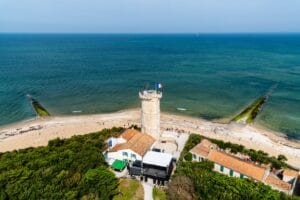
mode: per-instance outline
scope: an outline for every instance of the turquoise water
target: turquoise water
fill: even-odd
[[[27,93],[38,99],[53,115],[74,115],[73,111],[81,111],[82,114],[110,112],[139,106],[138,91],[146,85],[153,86],[156,81],[164,84],[162,104],[162,110],[211,119],[229,118],[240,111],[258,97],[266,93],[273,85],[278,84],[268,102],[255,122],[270,129],[283,132],[290,138],[300,139],[300,35],[294,34],[289,35],[267,34],[257,35],[253,34],[201,35],[192,34],[188,35],[97,35],[55,34],[51,35],[27,34],[1,34],[0,42],[0,126],[26,119],[32,118],[34,114],[26,98]],[[178,107],[188,109],[185,111],[177,111]]]

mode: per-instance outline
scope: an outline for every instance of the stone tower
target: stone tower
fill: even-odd
[[[154,139],[159,139],[160,135],[160,100],[162,97],[162,93],[158,91],[154,90],[145,90],[138,93],[141,100],[141,125],[142,133],[145,133],[151,135]]]

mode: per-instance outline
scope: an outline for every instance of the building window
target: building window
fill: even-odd
[[[110,147],[114,146],[111,144],[113,143],[112,140],[109,140],[108,143],[109,147]]]
[[[123,156],[126,156],[127,158],[128,154],[127,152],[123,152],[123,154],[122,152]]]
[[[135,154],[131,154],[131,158],[136,159],[136,155]]]
[[[244,175],[242,174],[240,174],[240,178],[243,179],[244,177]]]
[[[221,165],[220,167],[220,171],[223,172],[224,172],[224,166]]]
[[[203,158],[199,157],[199,161],[202,161],[202,159]]]
[[[230,170],[230,176],[233,176],[233,170]]]
[[[191,154],[193,155],[193,159],[196,159],[196,155],[195,154]]]

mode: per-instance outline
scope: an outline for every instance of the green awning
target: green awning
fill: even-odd
[[[113,169],[118,170],[122,170],[126,167],[127,163],[126,161],[119,160],[115,160],[111,166]]]

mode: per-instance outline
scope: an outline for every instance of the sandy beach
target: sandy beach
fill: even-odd
[[[10,151],[29,147],[46,146],[49,140],[56,138],[68,138],[74,135],[80,135],[98,131],[104,128],[110,128],[114,126],[119,127],[127,127],[133,124],[140,125],[140,109],[133,109],[107,114],[69,116],[60,116],[43,119],[39,118],[32,120],[17,123],[6,126],[0,127],[0,152]],[[279,154],[285,155],[288,159],[287,163],[294,167],[299,168],[300,164],[300,142],[288,140],[277,133],[257,127],[247,125],[247,126],[236,124],[223,124],[192,117],[176,115],[167,113],[161,113],[161,130],[170,129],[179,132],[197,133],[205,136],[211,138],[219,139],[244,145],[248,148],[259,149],[264,151],[271,155],[277,156]]]

